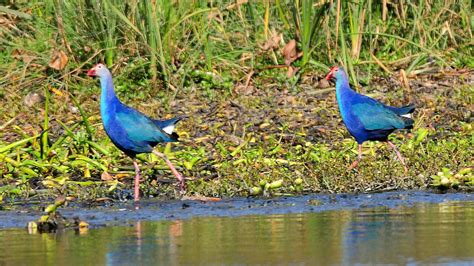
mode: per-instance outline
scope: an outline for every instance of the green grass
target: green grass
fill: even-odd
[[[95,63],[104,62],[113,70],[117,92],[122,100],[152,116],[186,114],[190,116],[178,128],[183,142],[167,146],[166,152],[189,179],[188,193],[221,196],[329,191],[334,192],[371,191],[379,189],[427,187],[435,174],[441,179],[471,166],[473,139],[468,117],[473,93],[469,73],[436,78],[455,86],[447,88],[441,85],[428,92],[422,84],[427,74],[453,69],[473,68],[472,27],[474,22],[469,1],[407,1],[399,3],[364,1],[314,3],[306,0],[244,3],[195,1],[186,2],[93,0],[71,1],[23,1],[0,9],[0,16],[8,26],[0,28],[0,97],[3,104],[0,108],[0,195],[9,198],[53,197],[60,194],[82,198],[113,196],[116,191],[129,188],[133,170],[130,160],[118,151],[104,134],[99,116],[97,83],[85,78],[85,71]],[[411,174],[406,178],[390,150],[377,143],[365,145],[365,157],[358,172],[347,171],[346,167],[355,157],[355,145],[340,123],[333,95],[324,88],[316,90],[328,67],[339,63],[347,68],[353,84],[368,84],[366,90],[395,105],[415,101],[418,106],[417,124],[412,134],[396,134],[394,140],[408,159]],[[144,154],[141,158],[146,181],[141,187],[147,195],[175,195],[173,179],[163,162]],[[301,70],[292,78],[287,78],[284,62],[280,49],[291,39],[295,39],[304,56],[292,64]],[[63,50],[70,60],[63,70],[57,71],[47,67],[54,50]],[[23,98],[30,92],[39,92],[46,98],[30,108],[23,104]],[[281,33],[282,38],[275,49],[261,49],[271,36],[271,32]],[[402,69],[412,80],[410,88],[403,88],[397,80]],[[473,182],[462,180],[458,186],[468,186]],[[387,77],[382,83],[374,77]],[[438,174],[444,167],[446,174]]]

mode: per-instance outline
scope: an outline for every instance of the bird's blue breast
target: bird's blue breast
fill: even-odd
[[[345,88],[342,84],[336,84],[336,96],[338,103],[340,113],[343,121],[350,134],[355,138],[358,143],[361,143],[368,139],[368,134],[360,120],[358,118],[356,114],[352,112],[352,105],[359,103],[362,100],[357,97],[358,95],[357,93],[349,88]]]
[[[104,122],[104,127],[107,134],[114,144],[121,150],[127,154],[132,155],[143,153],[152,152],[152,147],[150,142],[145,140],[136,139],[132,138],[127,130],[124,125],[123,125],[117,120],[115,116],[110,116],[106,125]]]

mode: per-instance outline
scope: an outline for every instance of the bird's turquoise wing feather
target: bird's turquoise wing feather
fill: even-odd
[[[366,130],[380,130],[401,129],[405,127],[405,123],[404,120],[392,111],[388,109],[380,103],[376,102],[377,103],[360,103],[352,105],[352,111],[358,118],[363,125]]]
[[[120,111],[115,114],[118,124],[122,125],[127,134],[129,139],[134,142],[166,142],[170,141],[170,136],[155,124],[152,119],[149,118],[143,114],[131,108],[127,108],[127,109]]]

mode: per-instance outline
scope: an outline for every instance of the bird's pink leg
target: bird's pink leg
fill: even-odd
[[[140,170],[137,162],[135,158],[133,161],[133,163],[135,170],[136,174],[134,182],[134,201],[137,202],[139,201],[139,184],[141,176],[140,175]]]
[[[177,171],[173,165],[169,160],[166,155],[157,151],[153,150],[153,153],[164,160],[172,172],[178,180],[180,183],[181,194],[182,192],[183,194],[185,190],[185,186],[184,179],[181,174]]]
[[[404,159],[401,154],[398,150],[396,146],[390,141],[387,141],[388,145],[392,147],[396,153],[398,158],[403,166],[404,167],[405,175],[409,174],[408,173],[408,169],[405,163]]]
[[[349,170],[354,169],[352,168],[358,167],[356,166],[360,163],[359,162],[362,158],[362,144],[358,144],[358,158],[352,163],[348,169]]]

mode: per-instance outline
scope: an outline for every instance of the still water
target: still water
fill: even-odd
[[[191,219],[131,222],[126,225],[97,227],[80,231],[68,230],[53,234],[28,234],[27,229],[5,229],[0,231],[0,265],[221,265],[253,265],[257,264],[304,265],[401,264],[474,264],[474,201],[438,203],[419,203],[409,207],[380,207],[325,211],[317,213],[303,213],[263,215],[251,215],[235,217],[196,217]]]

